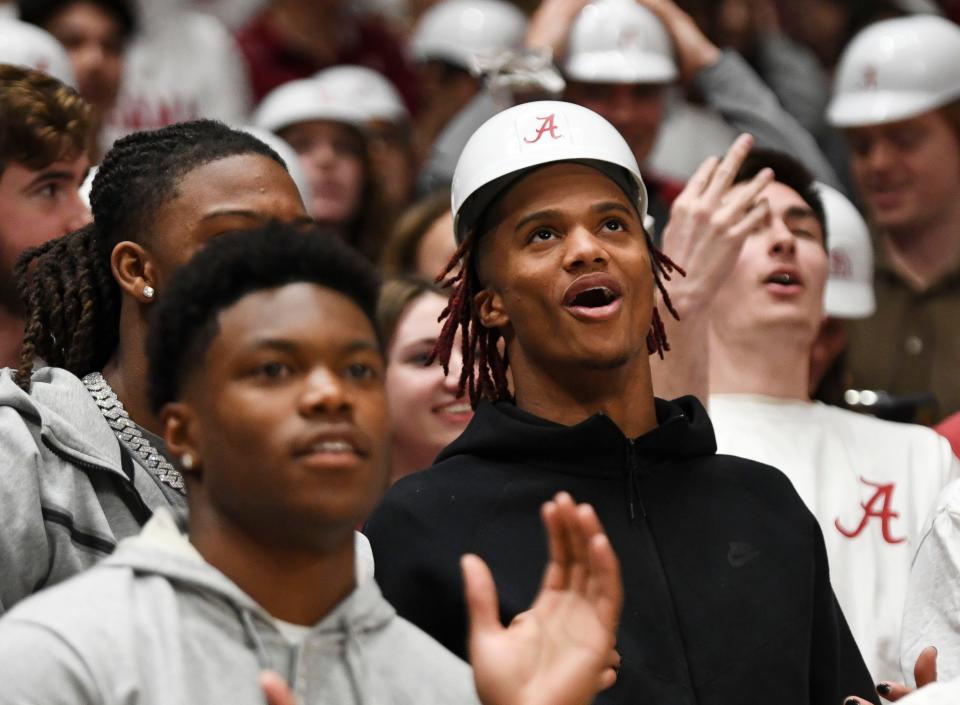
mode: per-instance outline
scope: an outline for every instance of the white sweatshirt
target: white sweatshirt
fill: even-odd
[[[889,422],[824,404],[749,395],[712,395],[709,407],[717,438],[718,452],[736,455],[773,465],[785,473],[817,519],[824,535],[834,590],[871,674],[878,680],[901,680],[899,661],[900,626],[911,560],[924,523],[942,487],[960,475],[960,462],[953,456],[948,443],[929,428]]]

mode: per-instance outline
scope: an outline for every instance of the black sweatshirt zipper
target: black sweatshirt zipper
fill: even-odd
[[[635,504],[639,505],[643,518],[646,519],[647,514],[640,491],[639,484],[639,472],[637,466],[637,456],[634,445],[632,441],[628,441],[626,467],[626,490],[629,516],[631,523],[635,522],[636,518]]]

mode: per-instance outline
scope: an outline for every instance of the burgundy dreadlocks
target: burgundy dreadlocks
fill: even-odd
[[[458,327],[460,329],[463,363],[457,394],[458,398],[468,391],[471,404],[474,408],[481,398],[497,401],[511,399],[506,373],[509,364],[505,351],[502,355],[497,344],[502,336],[499,329],[482,326],[473,303],[475,296],[481,289],[475,266],[480,227],[470,230],[435,281],[453,289],[448,305],[443,309],[438,320],[444,322],[429,361],[440,360],[445,373],[449,374],[449,361]],[[679,319],[663,281],[670,281],[673,271],[685,276],[685,271],[654,245],[649,233],[644,232],[655,282],[665,306],[675,320]],[[662,358],[670,348],[658,307],[654,305],[651,327],[646,340],[649,355],[655,352]],[[449,276],[459,264],[460,268],[453,276]]]

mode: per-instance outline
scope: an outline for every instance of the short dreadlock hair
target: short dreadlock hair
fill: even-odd
[[[178,399],[188,373],[202,364],[207,349],[218,332],[217,315],[249,294],[301,282],[316,284],[337,291],[356,303],[377,331],[376,311],[379,288],[377,273],[363,256],[336,236],[314,229],[271,223],[263,228],[224,235],[211,242],[173,275],[152,317],[147,343],[149,366],[148,400],[156,413],[167,403]]]
[[[34,171],[41,170],[60,160],[75,159],[90,149],[92,138],[91,108],[76,91],[47,74],[40,71],[0,63],[0,176],[9,163],[15,163]]]
[[[512,399],[507,378],[509,363],[505,348],[501,354],[500,340],[502,335],[498,328],[487,328],[481,323],[474,303],[475,297],[483,288],[477,270],[479,246],[482,238],[491,228],[487,220],[509,188],[500,193],[486,209],[476,225],[468,230],[458,248],[436,280],[452,290],[450,301],[441,313],[442,329],[429,361],[440,360],[445,373],[449,375],[449,363],[456,334],[460,330],[463,365],[456,396],[468,393],[471,404],[475,407],[481,398],[497,401]],[[654,280],[665,306],[674,318],[680,320],[663,282],[669,281],[674,271],[686,276],[682,269],[655,246],[651,234],[643,227],[644,235],[649,252]],[[670,349],[663,323],[655,304],[650,330],[647,335],[648,354],[657,353],[661,357]],[[511,188],[534,169],[530,169],[527,173],[513,178]]]
[[[200,120],[168,126],[158,130],[136,133],[119,140],[106,155],[95,178],[90,197],[94,221],[86,227],[22,253],[15,270],[19,293],[25,307],[25,329],[17,375],[18,384],[27,390],[35,357],[40,356],[48,365],[62,367],[79,376],[101,369],[116,349],[119,339],[121,292],[111,272],[111,253],[117,243],[126,240],[142,243],[157,235],[152,226],[159,211],[178,194],[177,185],[186,174],[208,163],[236,155],[260,154],[286,167],[282,159],[269,147],[249,134],[232,129],[216,121]]]

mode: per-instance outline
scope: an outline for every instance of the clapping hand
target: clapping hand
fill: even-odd
[[[478,556],[468,555],[461,560],[470,622],[469,651],[478,693],[484,705],[588,705],[598,691],[612,686],[616,679],[615,635],[623,599],[619,563],[591,505],[576,505],[570,496],[562,492],[542,507],[542,518],[548,534],[549,558],[541,588],[530,609],[516,617],[507,629],[500,624],[496,591],[490,570]]]

